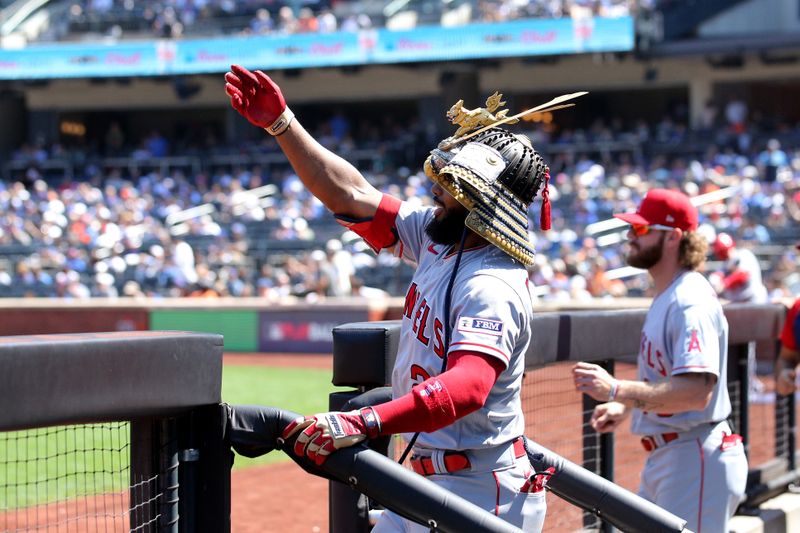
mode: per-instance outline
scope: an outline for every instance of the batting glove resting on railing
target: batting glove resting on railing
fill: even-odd
[[[225,77],[226,83],[225,89],[231,100],[232,107],[255,126],[262,128],[272,135],[279,135],[285,132],[291,123],[294,115],[288,107],[280,89],[266,74],[259,70],[252,72],[245,68],[238,65],[231,65],[231,72],[226,73]]]
[[[371,407],[366,407],[361,409],[348,412],[330,412],[295,419],[284,430],[281,437],[284,441],[302,429],[294,444],[294,453],[299,456],[306,456],[318,465],[322,465],[330,454],[339,449],[352,446],[361,442],[367,438],[374,438],[380,435],[380,419]]]

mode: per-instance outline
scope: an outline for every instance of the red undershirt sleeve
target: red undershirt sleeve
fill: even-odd
[[[451,424],[456,420],[477,410],[484,405],[491,389],[505,367],[504,361],[478,352],[458,351],[450,354],[448,358],[448,367],[446,371],[415,386],[408,394],[383,404],[373,406],[381,421],[381,435],[388,435],[397,433],[432,432]]]
[[[740,286],[745,284],[749,279],[749,273],[743,270],[737,270],[723,279],[723,287],[726,289],[734,289]]]
[[[393,246],[398,241],[398,234],[395,224],[395,220],[402,204],[401,200],[384,193],[373,218],[357,219],[338,214],[333,214],[338,223],[355,232],[377,253],[384,248]]]

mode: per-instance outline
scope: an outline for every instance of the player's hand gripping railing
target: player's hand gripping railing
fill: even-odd
[[[342,482],[402,516],[429,527],[433,531],[445,533],[450,532],[522,533],[519,529],[407,469],[386,457],[361,445],[339,450],[328,458],[321,467],[303,458],[299,458],[292,451],[293,437],[281,445],[278,438],[285,427],[299,415],[292,412],[271,407],[249,406],[228,406],[227,436],[232,448],[239,454],[250,457],[260,456],[276,449],[282,449],[305,470],[312,474]]]

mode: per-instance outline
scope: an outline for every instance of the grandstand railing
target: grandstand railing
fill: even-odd
[[[181,170],[195,175],[201,172],[222,168],[246,167],[254,165],[288,167],[289,164],[285,156],[279,153],[238,153],[234,154],[215,154],[204,156],[191,155],[156,157],[97,157],[86,159],[59,156],[40,161],[26,158],[12,159],[1,166],[2,178],[7,181],[18,179],[30,168],[35,168],[47,176],[70,180],[76,177],[82,177],[82,170],[89,164],[108,170],[116,169],[139,173],[143,171],[157,171],[165,175],[174,170]],[[354,163],[370,163],[380,158],[375,150],[354,150],[346,154],[347,159]]]
[[[526,357],[526,374],[522,396],[526,420],[526,435],[538,443],[633,492],[637,491],[640,471],[646,457],[638,438],[627,430],[627,425],[613,434],[598,434],[589,427],[588,420],[596,402],[575,391],[570,369],[576,361],[592,361],[604,366],[621,378],[635,379],[635,366],[641,330],[646,313],[646,308],[616,309],[606,308],[591,310],[568,310],[535,314],[533,324],[533,343]],[[750,465],[745,502],[740,505],[739,512],[745,513],[765,500],[786,490],[800,478],[796,460],[795,398],[766,395],[751,399],[748,363],[748,348],[751,343],[763,350],[773,349],[785,314],[785,307],[774,305],[732,304],[724,307],[729,326],[728,387],[732,405],[731,424],[743,436]],[[400,320],[342,325],[334,330],[333,384],[354,389],[331,394],[330,408],[337,409],[363,392],[388,385],[399,339]],[[346,486],[331,481],[330,520],[332,530],[350,530],[368,520],[363,501]],[[595,516],[551,497],[544,531],[571,531],[584,528],[607,531],[610,527]],[[384,444],[388,454],[394,447]],[[360,335],[354,337],[353,330],[360,330]]]
[[[197,173],[226,167],[231,168],[259,165],[265,167],[288,167],[289,163],[283,154],[278,152],[268,153],[242,152],[234,153],[216,153],[204,155],[183,155],[159,157],[105,157],[75,158],[67,156],[53,157],[42,161],[26,158],[11,159],[0,166],[0,177],[6,180],[16,179],[31,167],[71,179],[82,174],[81,170],[89,163],[103,169],[116,169],[133,171],[158,170],[164,175],[174,169]],[[544,154],[588,154],[606,158],[622,153],[631,154],[634,160],[640,161],[646,153],[702,153],[704,149],[698,149],[697,145],[645,143],[629,141],[598,141],[594,142],[560,143],[541,143],[536,147]],[[340,155],[360,168],[367,170],[377,165],[382,167],[381,162],[385,156],[381,150],[364,148],[349,151]],[[415,164],[404,160],[403,164]]]

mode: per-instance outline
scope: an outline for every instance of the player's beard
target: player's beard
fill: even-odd
[[[657,264],[661,260],[663,253],[663,246],[666,235],[663,231],[658,242],[647,248],[641,248],[632,244],[630,245],[630,249],[626,258],[628,265],[638,268],[645,269],[649,269]]]
[[[465,227],[465,219],[469,213],[467,209],[460,205],[456,207],[444,210],[440,218],[432,218],[425,228],[426,233],[434,243],[445,245],[454,245],[459,243]]]

